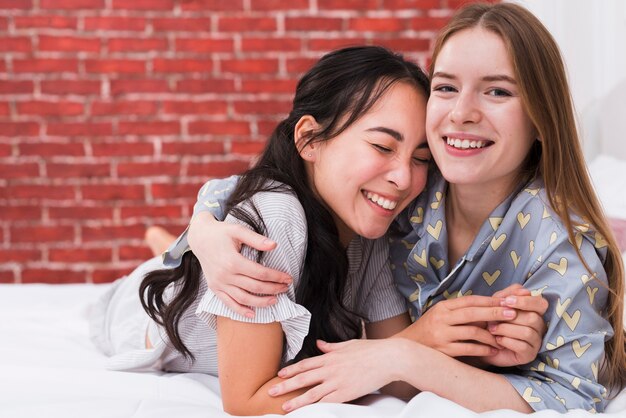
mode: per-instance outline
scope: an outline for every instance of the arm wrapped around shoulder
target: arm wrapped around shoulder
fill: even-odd
[[[259,223],[265,228],[264,233],[278,244],[275,250],[261,254],[260,261],[262,265],[288,273],[295,279],[289,286],[287,292],[277,295],[277,303],[268,307],[254,308],[255,316],[250,318],[233,311],[209,289],[203,297],[195,313],[211,327],[215,328],[217,316],[226,317],[240,322],[266,324],[274,322],[280,322],[286,341],[286,346],[284,350],[283,362],[293,359],[300,350],[304,339],[308,333],[311,314],[308,310],[295,302],[295,290],[305,261],[307,237],[306,222],[303,208],[295,196],[285,192],[263,192],[255,194],[250,202],[245,202],[238,206],[252,217],[263,221]],[[241,254],[251,260],[259,260],[259,251],[243,245]],[[229,214],[224,222],[236,223],[251,228],[251,226]]]

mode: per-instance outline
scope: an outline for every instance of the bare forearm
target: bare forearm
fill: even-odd
[[[468,365],[437,351],[405,339],[399,338],[398,341],[402,351],[401,367],[396,367],[396,380],[402,380],[422,391],[429,391],[477,412],[489,411],[499,409],[511,409],[522,412],[529,413],[533,411],[507,380],[504,376],[479,369]]]
[[[244,399],[234,399],[228,402],[224,402],[224,411],[232,415],[245,416],[249,416],[269,414],[284,414],[287,412],[282,409],[283,403],[305,392],[308,388],[297,390],[284,395],[273,397],[269,396],[268,391],[274,385],[280,383],[283,379],[276,377],[263,384],[257,391]]]

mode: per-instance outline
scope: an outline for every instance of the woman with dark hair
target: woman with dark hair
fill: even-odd
[[[225,411],[239,416],[284,412],[280,405],[297,394],[271,398],[266,391],[279,380],[275,373],[288,362],[320,354],[315,340],[340,341],[361,337],[363,322],[368,336],[389,336],[401,329],[407,306],[394,287],[388,263],[388,240],[382,239],[392,221],[423,189],[430,155],[424,133],[425,108],[428,92],[427,76],[415,65],[381,47],[352,47],[326,54],[298,83],[291,113],[276,127],[256,165],[243,175],[226,202],[226,221],[266,235],[279,244],[275,251],[264,254],[245,246],[242,254],[270,268],[287,271],[295,280],[273,306],[257,309],[253,319],[230,310],[206,285],[198,259],[188,251],[173,265],[154,257],[114,284],[95,307],[91,330],[94,342],[111,357],[107,367],[119,370],[156,370],[218,374]]]

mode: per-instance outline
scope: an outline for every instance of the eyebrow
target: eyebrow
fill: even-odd
[[[366,131],[371,132],[379,132],[384,133],[392,137],[397,140],[397,141],[402,142],[404,139],[403,135],[399,132],[393,129],[385,127],[379,126],[377,127],[373,127],[366,130]]]
[[[501,74],[497,74],[495,75],[489,75],[482,78],[485,81],[504,81],[513,84],[517,85],[517,81],[513,78],[507,75]],[[451,74],[443,72],[434,73],[432,78],[439,77],[449,79],[457,79],[457,77]]]
[[[400,142],[404,141],[404,136],[399,132],[393,129],[385,127],[380,126],[378,127],[373,127],[366,130],[366,131],[371,132],[379,132],[384,133],[392,137],[396,140]],[[425,140],[424,142],[419,144],[417,147],[419,149],[424,148],[428,148],[428,144]]]

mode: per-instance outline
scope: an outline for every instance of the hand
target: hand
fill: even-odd
[[[209,212],[201,212],[192,218],[188,235],[188,241],[191,249],[199,260],[209,288],[231,309],[240,314],[250,318],[254,317],[254,311],[248,306],[263,307],[276,303],[276,296],[259,296],[254,294],[273,295],[285,292],[291,279],[287,274],[265,267],[241,255],[240,251],[243,244],[247,245],[260,251],[270,251],[276,247],[276,243],[261,235],[257,234],[243,226],[216,221]]]
[[[396,338],[375,340],[354,340],[338,343],[329,343],[318,341],[318,348],[326,354],[302,360],[279,371],[278,376],[286,380],[270,388],[269,392],[270,396],[278,396],[302,388],[311,387],[308,391],[284,403],[282,408],[288,412],[306,405],[317,402],[346,402],[368,394],[380,388],[393,381],[390,371],[389,363],[394,359],[401,358],[402,353],[394,353]]]
[[[502,347],[495,355],[487,356],[480,358],[485,363],[500,367],[508,367],[526,364],[535,359],[539,351],[547,328],[543,319],[543,315],[548,307],[548,303],[542,296],[531,296],[531,292],[520,285],[516,284],[493,294],[493,296],[501,299],[501,305],[507,307],[515,309],[518,313],[514,319],[504,322],[489,322],[488,327],[489,332],[495,336],[498,345]]]
[[[415,322],[397,335],[412,340],[437,350],[451,357],[472,356],[484,356],[495,355],[500,348],[494,335],[487,330],[487,324],[496,321],[509,321],[515,318],[517,311],[500,305],[501,298],[496,298],[484,296],[463,296],[463,297],[441,301],[430,308]]]

